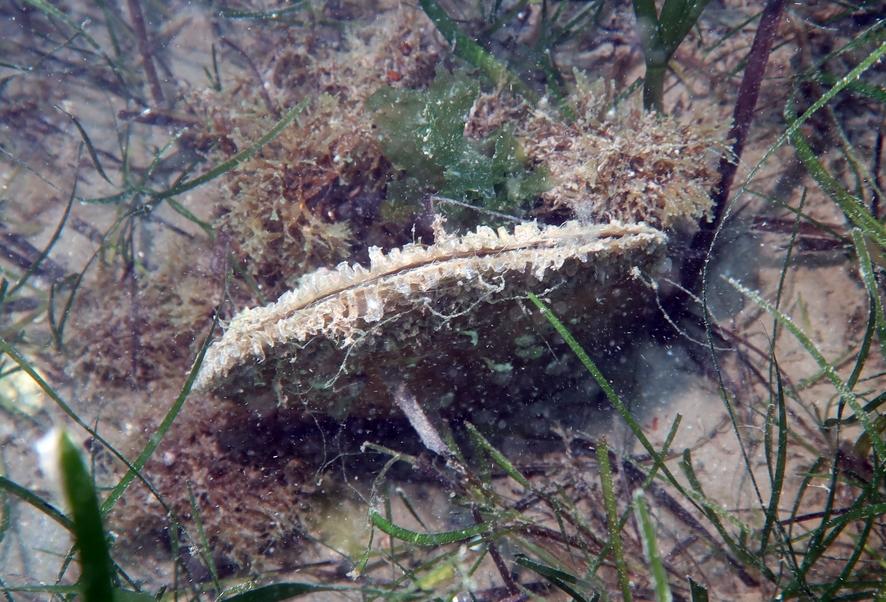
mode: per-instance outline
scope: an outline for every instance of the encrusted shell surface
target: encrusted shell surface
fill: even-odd
[[[244,310],[232,319],[224,334],[208,351],[195,384],[198,390],[224,389],[237,395],[254,396],[259,389],[273,390],[278,402],[309,391],[312,399],[339,379],[357,376],[365,382],[367,373],[404,374],[404,367],[416,368],[422,355],[456,353],[442,341],[456,332],[458,341],[477,335],[489,348],[503,316],[504,302],[525,296],[527,291],[602,299],[614,283],[624,279],[632,266],[651,266],[667,242],[663,232],[643,224],[608,223],[594,226],[571,221],[558,226],[524,223],[510,229],[481,227],[463,236],[447,235],[438,223],[436,241],[432,246],[413,243],[386,253],[374,247],[370,252],[370,266],[342,264],[332,270],[320,269],[303,277],[298,287],[266,306]],[[339,394],[346,384],[339,382]],[[314,400],[311,406],[324,408]]]

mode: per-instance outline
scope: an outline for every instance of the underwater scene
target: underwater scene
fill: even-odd
[[[751,0],[7,0],[0,3],[0,600],[85,602],[343,600],[529,601],[886,600],[886,220],[883,155],[886,108],[886,10],[879,2]]]

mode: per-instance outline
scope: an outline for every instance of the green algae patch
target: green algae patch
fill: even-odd
[[[367,107],[372,113],[385,156],[400,173],[389,182],[384,210],[390,217],[399,218],[412,214],[417,207],[415,202],[430,193],[487,209],[520,217],[525,214],[531,201],[547,188],[544,171],[530,167],[511,128],[503,125],[479,139],[465,135],[466,124],[481,93],[478,82],[462,71],[440,73],[426,90],[400,89],[386,86],[376,92],[367,100]],[[448,205],[443,209],[452,220],[466,227],[488,222],[488,215],[455,205]]]

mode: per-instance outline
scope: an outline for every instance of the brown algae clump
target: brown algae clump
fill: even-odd
[[[199,345],[199,333],[211,317],[222,287],[222,278],[212,272],[213,257],[202,244],[167,231],[156,237],[168,252],[163,262],[153,269],[141,264],[128,265],[122,256],[112,255],[89,274],[75,296],[65,347],[69,363],[65,369],[79,378],[91,380],[105,391],[121,386],[124,390],[179,377],[182,364],[195,354]]]
[[[222,91],[206,90],[192,96],[193,112],[200,117],[209,115],[202,138],[215,142],[215,160],[226,160],[264,134],[286,109],[306,100],[308,105],[284,131],[255,155],[225,174],[215,208],[216,224],[249,276],[274,296],[293,286],[298,276],[322,266],[334,265],[360,251],[384,194],[390,164],[384,156],[364,105],[367,96],[390,82],[389,73],[397,72],[397,86],[427,84],[441,51],[421,12],[403,9],[379,19],[377,28],[327,32],[332,39],[322,42],[304,32],[276,31],[280,38],[275,47],[266,49],[266,64],[259,67],[264,86],[257,87],[251,75],[244,75]]]
[[[683,222],[707,216],[711,206],[709,191],[717,180],[717,161],[723,149],[723,136],[717,127],[682,123],[678,119],[629,107],[612,108],[611,101],[604,95],[595,95],[579,80],[579,92],[572,97],[578,117],[571,123],[537,109],[525,125],[524,139],[529,155],[543,161],[554,185],[541,196],[552,209],[564,208],[583,221],[604,222],[614,219],[629,222],[643,222],[661,228],[669,228]]]
[[[707,216],[711,206],[709,191],[718,180],[718,159],[726,149],[722,127],[703,122],[685,122],[677,118],[645,111],[628,100],[617,105],[601,82],[591,83],[576,73],[577,87],[568,99],[568,109],[552,107],[545,99],[535,108],[502,93],[480,95],[472,106],[466,131],[471,137],[482,138],[498,128],[510,125],[521,146],[527,163],[545,173],[548,187],[540,192],[541,204],[533,213],[546,220],[550,214],[565,215],[587,223],[605,223],[611,221],[642,222],[665,230]]]

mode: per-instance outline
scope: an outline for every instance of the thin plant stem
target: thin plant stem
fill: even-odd
[[[155,66],[151,50],[151,45],[148,38],[144,17],[139,0],[127,0],[127,2],[142,59],[144,71],[155,103],[161,106],[165,104],[165,98]]]
[[[712,194],[712,216],[710,220],[702,222],[690,245],[689,251],[682,270],[682,286],[688,290],[697,291],[703,262],[708,253],[714,238],[714,234],[724,219],[725,210],[739,162],[742,155],[758,99],[761,85],[786,0],[769,0],[762,14],[748,58],[733,113],[733,124],[728,136],[734,141],[731,150],[721,157],[719,165],[720,182]]]

